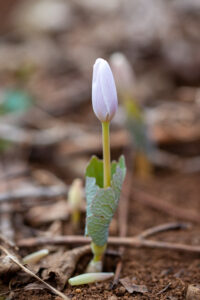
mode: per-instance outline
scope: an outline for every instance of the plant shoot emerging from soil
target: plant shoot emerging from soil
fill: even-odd
[[[136,150],[135,160],[136,172],[138,176],[144,179],[151,177],[152,171],[152,166],[149,159],[153,149],[152,141],[149,138],[148,131],[142,109],[135,96],[136,90],[136,78],[130,63],[124,54],[119,52],[111,54],[110,61],[116,79],[118,92],[119,92],[119,99],[120,99],[126,115],[126,125],[130,133],[134,146],[134,150]]]
[[[83,201],[83,191],[82,180],[77,178],[77,179],[74,180],[71,185],[68,194],[68,200],[71,210],[71,216],[72,224],[74,229],[78,229],[80,221],[80,216],[81,208]]]
[[[110,142],[109,129],[110,123],[116,112],[118,104],[116,88],[112,72],[108,64],[105,60],[98,58],[95,63],[93,70],[92,95],[92,101],[93,109],[97,117],[102,122],[103,161],[94,156],[91,159],[86,169],[86,194],[87,206],[86,227],[85,231],[87,236],[90,236],[92,240],[91,246],[93,257],[87,268],[86,273],[93,273],[93,277],[92,283],[100,278],[107,278],[107,276],[101,273],[95,277],[94,273],[102,272],[102,263],[103,257],[107,244],[109,226],[117,207],[123,182],[125,177],[126,170],[124,157],[122,155],[118,162],[113,161],[111,164],[110,153]],[[70,278],[69,283],[75,285],[91,282],[91,275],[83,274],[80,279],[78,278]]]

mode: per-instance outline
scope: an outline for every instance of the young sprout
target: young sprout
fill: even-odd
[[[102,125],[103,160],[100,160],[96,157],[92,157],[86,169],[86,196],[87,204],[85,233],[92,238],[91,247],[93,258],[87,268],[86,272],[91,273],[102,272],[102,262],[105,250],[106,250],[109,226],[117,207],[123,182],[125,177],[126,170],[124,157],[122,155],[118,162],[111,162],[110,155],[110,141],[109,130],[110,122],[116,113],[118,105],[117,94],[116,88],[112,72],[107,62],[100,58],[95,61],[93,71],[92,94],[92,103],[93,109],[97,117],[100,121]],[[91,282],[92,274],[83,274],[74,281],[74,278],[70,279],[70,283],[77,284],[75,285]],[[97,281],[97,277],[93,276],[93,281]]]
[[[80,214],[81,206],[83,202],[83,187],[82,180],[80,179],[75,179],[72,183],[68,193],[68,201],[72,212],[71,217],[72,215],[72,224],[75,229],[77,229],[79,225],[80,221]]]
[[[28,255],[23,258],[23,264],[34,264],[36,263],[49,254],[49,250],[47,249],[44,249],[37,251]]]
[[[148,131],[142,109],[140,105],[134,95],[136,87],[136,80],[135,75],[131,66],[127,58],[121,53],[115,53],[110,56],[110,61],[116,80],[121,102],[126,114],[126,125],[130,132],[134,146],[134,149],[136,153],[135,157],[136,171],[139,177],[146,178],[150,177],[152,173],[152,166],[150,160],[153,148],[154,148],[152,141],[150,140]]]
[[[78,284],[79,285],[87,284],[96,282],[101,281],[103,281],[109,279],[113,277],[114,273],[110,272],[101,272],[97,273],[94,273],[82,274],[74,277],[68,280],[69,284],[73,286]]]

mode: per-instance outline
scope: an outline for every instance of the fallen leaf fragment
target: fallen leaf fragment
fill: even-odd
[[[12,274],[17,272],[21,268],[15,264],[13,262],[9,255],[2,251],[2,252],[0,255],[0,278],[1,276],[5,278],[8,274]],[[17,248],[14,243],[10,242],[6,237],[1,234],[0,235],[0,242],[2,247],[5,246],[5,247],[10,249],[10,254],[15,255],[18,259]]]
[[[4,255],[0,256],[0,277],[3,276],[5,276],[5,274],[11,274],[15,273],[21,269],[15,264],[13,262],[10,258],[9,256],[2,254]]]
[[[46,288],[47,290],[47,287],[41,283],[33,282],[35,283],[30,283],[26,285],[23,289],[25,290],[23,291],[32,290],[44,290]]]
[[[57,201],[55,204],[43,206],[39,206],[31,208],[26,215],[26,220],[32,225],[37,226],[43,224],[52,222],[56,220],[65,220],[69,217],[70,211],[68,203],[65,201]],[[48,210],[48,214],[46,213]]]
[[[69,300],[69,298],[52,286],[51,285],[44,281],[34,273],[30,270],[21,264],[17,257],[11,254],[7,249],[0,245],[0,250],[4,252],[13,262],[27,274],[28,274],[33,277],[37,280],[43,284],[56,295],[60,296],[61,298],[65,300]]]
[[[127,277],[123,278],[119,280],[120,282],[128,292],[132,294],[134,292],[143,294],[148,292],[148,290],[146,286],[144,285],[138,285],[133,282],[134,281],[129,278],[130,277]]]
[[[48,256],[42,263],[40,267],[43,269],[42,273],[42,277],[44,280],[48,280],[52,278],[53,278],[55,283],[58,288],[62,290],[68,280],[72,275],[75,270],[78,261],[82,256],[91,252],[91,250],[90,246],[81,246],[83,247],[78,247],[72,250],[64,252],[59,251],[54,254]]]

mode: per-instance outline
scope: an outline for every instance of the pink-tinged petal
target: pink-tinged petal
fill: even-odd
[[[100,58],[96,60],[96,61],[93,68],[93,72],[92,93],[92,101],[93,109],[97,117],[101,122],[110,121],[114,116],[116,112],[118,104],[117,97],[117,93],[113,75],[108,63],[104,60]]]

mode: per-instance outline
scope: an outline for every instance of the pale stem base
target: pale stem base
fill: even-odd
[[[93,259],[90,262],[86,270],[87,273],[100,272],[102,272],[103,264],[102,262],[104,254],[105,251],[107,246],[106,244],[103,246],[99,246],[95,244],[92,241],[91,246],[92,251],[93,255]]]

